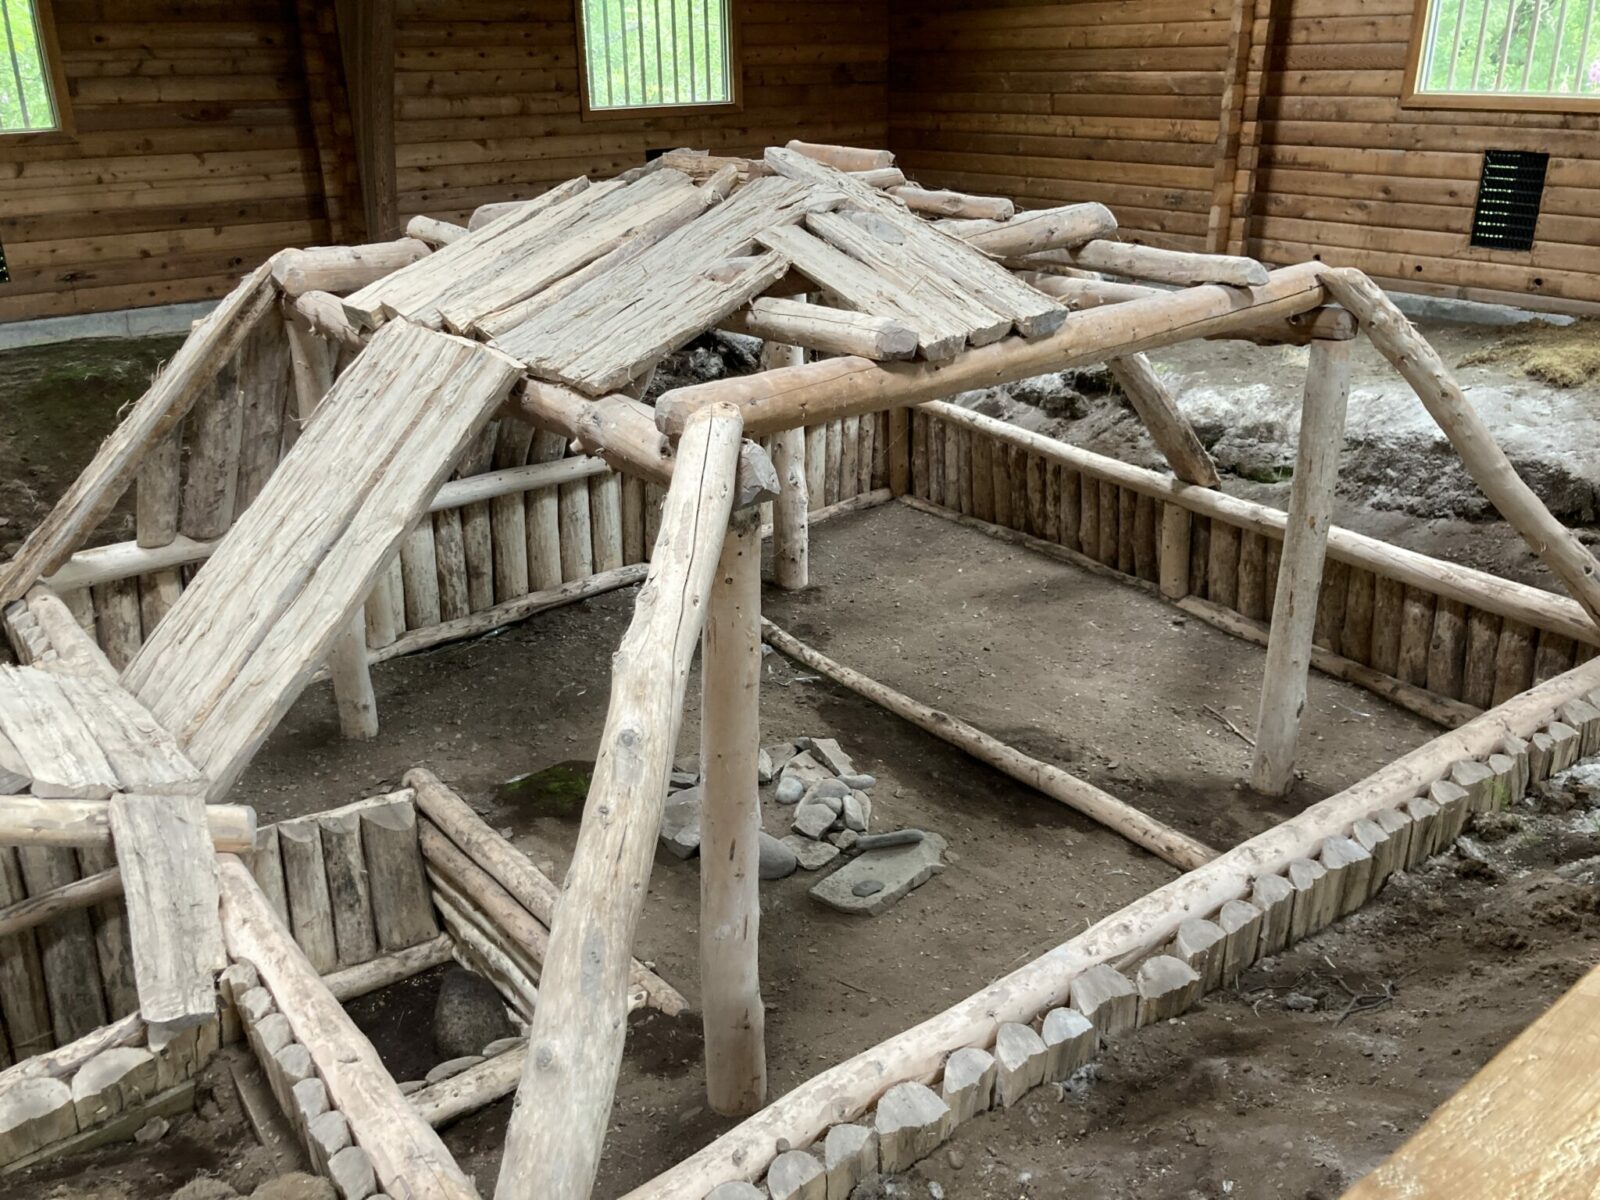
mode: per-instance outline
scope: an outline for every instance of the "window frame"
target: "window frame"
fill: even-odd
[[[740,5],[737,0],[721,0],[727,6],[730,100],[711,103],[681,103],[594,108],[590,101],[585,15],[585,0],[573,0],[573,16],[576,34],[580,116],[585,121],[645,120],[660,116],[682,116],[692,114],[711,116],[740,112],[744,106],[743,68],[740,31]]]
[[[1520,95],[1505,93],[1446,93],[1421,91],[1418,87],[1425,47],[1430,11],[1442,0],[1414,0],[1414,12],[1400,99],[1401,108],[1470,110],[1514,112],[1576,113],[1580,114],[1600,112],[1600,96]]]
[[[38,34],[43,50],[45,72],[56,117],[56,127],[48,130],[24,130],[0,131],[0,146],[61,144],[77,140],[64,67],[50,0],[33,0],[35,14],[38,24]]]

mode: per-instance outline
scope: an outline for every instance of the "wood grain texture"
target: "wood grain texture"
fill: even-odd
[[[1580,1067],[1597,1053],[1596,1013],[1600,1010],[1600,970],[1592,970],[1435,1112],[1418,1132],[1380,1166],[1344,1194],[1346,1200],[1390,1200],[1428,1194],[1446,1185],[1452,1194],[1470,1200],[1520,1196],[1589,1195],[1600,1182],[1600,1157],[1595,1152],[1592,1133],[1600,1097],[1596,1074]]]

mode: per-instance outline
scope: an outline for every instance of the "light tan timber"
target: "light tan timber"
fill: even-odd
[[[44,581],[50,590],[58,593],[138,576],[204,561],[215,551],[216,542],[199,542],[179,536],[166,546],[145,549],[134,542],[123,542],[79,552],[63,567]],[[601,459],[579,455],[551,462],[541,462],[499,471],[486,472],[442,484],[427,506],[435,514],[504,495],[538,490],[604,473],[609,466]]]
[[[1221,485],[1212,458],[1143,353],[1107,360],[1109,370],[1128,398],[1152,439],[1177,478],[1187,483],[1214,488]]]
[[[421,767],[406,773],[406,784],[415,789],[417,809],[457,846],[548,929],[553,919],[560,890],[432,773]],[[659,976],[634,960],[630,969],[630,985],[645,992],[651,1006],[671,1015],[687,1011],[687,1000]]]
[[[794,345],[831,354],[857,355],[879,361],[912,358],[917,348],[917,332],[892,318],[776,297],[764,297],[755,299],[750,306],[723,320],[722,328],[771,342]]]
[[[894,164],[894,155],[888,150],[873,149],[808,142],[793,138],[786,144],[786,148],[840,170],[848,172],[863,172],[891,168]]]
[[[478,1193],[430,1127],[415,1114],[365,1036],[360,1032],[275,917],[245,866],[232,856],[220,859],[221,915],[230,957],[251,963],[290,1023],[297,1041],[307,1048],[329,1093],[330,1103],[348,1120],[354,1139],[370,1156],[381,1188],[399,1200],[476,1200]]]
[[[517,1047],[492,1057],[440,1082],[423,1088],[408,1097],[410,1104],[422,1119],[437,1128],[490,1104],[515,1091],[526,1064],[526,1047]]]
[[[132,1013],[99,1028],[81,1038],[54,1049],[49,1048],[20,1061],[0,1072],[0,1094],[21,1080],[31,1078],[49,1078],[67,1081],[84,1065],[105,1051],[137,1045],[145,1040],[146,1029],[142,1018],[136,1013]]]
[[[1263,345],[1284,344],[1308,344],[1312,339],[1347,340],[1356,336],[1358,327],[1353,317],[1343,308],[1323,305],[1282,319],[1240,327],[1209,336],[1221,340],[1244,340]],[[1066,302],[1073,312],[1160,296],[1167,290],[1159,286],[1110,281],[1073,275],[1057,275],[1031,271],[1019,271],[1018,275],[1036,289]]]
[[[1266,285],[1271,275],[1263,264],[1251,258],[1185,252],[1101,239],[1087,242],[1073,249],[1063,249],[1021,259],[1025,265],[1049,265],[1103,272],[1139,279],[1187,287],[1202,284],[1218,284],[1241,288],[1257,288]]]
[[[406,237],[422,241],[434,247],[448,245],[468,235],[469,231],[467,227],[420,215],[411,218],[406,227]]]
[[[761,436],[787,428],[920,403],[972,389],[991,387],[1078,365],[1123,356],[1314,308],[1322,303],[1321,264],[1312,263],[1273,272],[1266,285],[1248,290],[1204,286],[1079,313],[1050,335],[1031,340],[1015,336],[965,353],[946,364],[884,363],[848,356],[754,376],[675,389],[664,394],[656,404],[657,424],[670,435],[678,435],[692,410],[726,400],[740,406],[748,436]]]
[[[376,737],[378,730],[376,699],[366,655],[366,622],[364,614],[355,614],[336,638],[327,659],[342,735],[348,738],[364,740]],[[333,384],[331,364],[318,347],[304,344],[310,339],[297,321],[290,319],[285,322],[292,355],[303,366],[292,371],[296,410],[302,427],[311,420]]]
[[[292,300],[312,290],[339,293],[352,292],[426,257],[432,248],[424,241],[408,237],[394,241],[356,246],[333,246],[285,251],[274,257],[272,275],[284,295]]]
[[[182,1031],[215,1019],[215,975],[227,964],[217,914],[218,896],[212,847],[206,836],[204,803],[200,795],[130,795],[115,795],[110,802],[110,820],[119,867],[124,879],[128,920],[141,1014],[153,1035],[164,1042]]]
[[[383,954],[366,962],[343,968],[322,977],[330,991],[341,1003],[385,988],[450,961],[452,956],[452,942],[448,935],[439,934],[428,940],[396,952]]]
[[[548,952],[549,930],[490,874],[428,820],[420,824],[419,841],[430,875],[450,886],[463,902],[475,908],[492,923],[498,938],[510,942],[531,965],[530,977],[535,980]]]
[[[0,845],[31,845],[65,847],[112,846],[109,802],[20,796],[0,796]],[[254,809],[233,805],[210,805],[203,811],[213,846],[219,852],[248,853],[253,849],[256,826]]]
[[[98,675],[108,682],[116,682],[117,674],[94,638],[82,628],[54,590],[45,585],[36,585],[28,591],[26,600],[27,610],[34,618],[49,644],[59,657],[59,664],[77,670]]]
[[[1344,1194],[1344,1200],[1390,1200],[1441,1193],[1442,1188],[1464,1200],[1591,1195],[1600,1183],[1600,1161],[1593,1149],[1594,1115],[1600,1100],[1600,1078],[1594,1073],[1594,1028],[1600,1008],[1600,968],[1594,968],[1452,1096],[1402,1147]]]
[[[1552,593],[1424,555],[1336,526],[1329,531],[1328,557],[1389,579],[1598,646],[1600,634],[1578,603]],[[1282,511],[1229,496],[1219,490],[1201,488],[1064,443],[956,405],[936,401],[923,404],[922,409],[942,420],[959,424],[1083,473],[1084,479],[1105,481],[1167,503],[1175,503],[1198,515],[1216,518],[1242,529],[1262,533],[1274,541],[1282,540],[1286,519]]]
[[[436,905],[442,922],[454,940],[456,960],[491,980],[506,1002],[522,1022],[531,1021],[538,1002],[538,988],[534,981],[536,973],[530,961],[507,944],[488,919],[449,885],[430,872]]]
[[[1447,729],[1453,729],[1482,714],[1483,709],[1435,694],[1313,644],[1310,659],[1311,666],[1322,673],[1359,686],[1412,713]],[[1190,594],[1175,601],[1179,607],[1223,631],[1265,647],[1269,640],[1269,625]]]
[[[268,262],[246,277],[195,329],[142,398],[130,410],[52,511],[30,534],[13,560],[0,573],[0,607],[22,597],[38,579],[59,568],[101,523],[133,481],[145,456],[173,433],[217,373],[230,360],[259,322],[271,313],[276,300]]]
[[[963,219],[989,220],[1003,222],[1011,220],[1015,214],[1014,202],[1005,197],[983,196],[944,190],[927,190],[915,185],[902,185],[886,189],[887,193],[903,202],[910,211],[929,216]]]
[[[319,824],[313,817],[277,823],[279,852],[281,856],[290,917],[288,925],[296,942],[319,974],[329,973],[339,965],[331,902]]]
[[[412,798],[396,798],[390,802],[360,810],[361,842],[368,874],[375,931],[378,945],[387,952],[397,952],[432,939],[438,931],[423,869],[417,834],[416,810]]]
[[[176,430],[152,446],[139,468],[135,488],[136,517],[135,524],[137,543],[141,546],[153,548],[169,544],[177,534],[181,485],[181,468],[182,448],[181,431]]]
[[[597,456],[615,469],[663,486],[671,482],[677,461],[668,443],[653,426],[650,410],[628,397],[612,396],[594,402],[569,388],[528,378],[516,396],[516,412],[539,427],[578,441],[589,453]],[[767,454],[753,440],[741,444],[735,495],[736,508],[773,499],[779,491],[777,475]]]
[[[291,303],[295,319],[288,320],[290,326],[300,325],[319,338],[357,352],[364,348],[367,340],[362,331],[351,324],[342,302],[330,292],[315,290],[302,294]],[[301,378],[305,372],[295,372],[296,378]]]
[[[1308,360],[1296,461],[1261,692],[1250,778],[1251,786],[1259,793],[1276,796],[1285,795],[1294,781],[1294,760],[1307,693],[1307,680],[1340,454],[1343,447],[1350,374],[1350,342],[1315,342]]]
[[[1177,867],[1187,871],[1215,858],[1217,852],[1144,814],[1098,788],[1054,766],[1029,757],[955,717],[922,704],[824,656],[764,619],[762,636],[769,645],[998,770],[1085,815]]]
[[[123,887],[121,873],[113,868],[78,879],[59,888],[12,903],[0,909],[0,937],[7,937],[51,919],[56,913],[92,906],[104,900],[121,896]]]
[[[500,406],[514,378],[513,364],[482,347],[396,320],[375,335],[372,344],[342,376],[255,503],[243,515],[124,673],[124,682],[175,735],[212,782],[211,799],[224,794],[350,624],[387,562],[478,430]]]
[[[341,967],[360,964],[377,956],[378,949],[370,881],[361,843],[361,814],[360,809],[321,814],[316,820],[320,830],[338,962]]]
[[[1117,219],[1107,207],[1097,203],[1083,203],[1022,213],[1002,222],[992,221],[950,226],[950,231],[974,247],[996,258],[1015,258],[1046,251],[1074,248],[1092,240],[1114,236],[1117,230]]]
[[[774,434],[772,460],[780,484],[773,508],[773,562],[774,582],[786,591],[806,588],[809,580],[809,545],[808,514],[809,500],[806,478],[805,431],[799,427]],[[769,370],[802,364],[805,356],[801,347],[768,340],[762,347],[760,367]],[[810,309],[817,306],[789,301],[797,308]]]
[[[1001,1023],[1026,1022],[1066,1002],[1072,981],[1093,967],[1163,945],[1185,919],[1208,917],[1228,901],[1248,896],[1253,881],[1282,872],[1289,862],[1315,852],[1326,838],[1344,834],[1354,823],[1401,802],[1450,772],[1455,761],[1486,756],[1508,735],[1528,736],[1563,704],[1600,686],[1600,660],[1592,660],[1421,746],[1369,776],[1128,905],[939,1014],[819,1074],[654,1179],[630,1191],[623,1200],[699,1200],[723,1181],[758,1178],[775,1156],[779,1138],[791,1145],[809,1145],[831,1125],[856,1118],[898,1081],[936,1079],[948,1054],[965,1046],[992,1046]]]
[[[1563,526],[1520,477],[1437,353],[1375,284],[1359,272],[1348,268],[1327,271],[1325,281],[1331,295],[1355,314],[1374,345],[1402,374],[1449,440],[1481,490],[1593,618],[1600,623],[1600,564],[1569,529]]]
[[[737,409],[716,405],[693,423],[682,438],[648,577],[636,602],[634,618],[613,660],[611,701],[583,822],[552,931],[523,1083],[509,1124],[500,1178],[504,1191],[534,1190],[551,1200],[584,1200],[592,1188],[610,1115],[626,1022],[631,946],[648,879],[677,736],[689,667],[731,511],[741,429]]]
[[[762,662],[760,615],[761,587],[761,543],[756,513],[736,514],[725,538],[710,594],[703,632],[701,750],[702,767],[700,965],[708,1105],[723,1115],[749,1115],[766,1101],[764,1018],[758,964],[760,916],[759,842],[761,819],[757,773],[760,744],[759,702]]]

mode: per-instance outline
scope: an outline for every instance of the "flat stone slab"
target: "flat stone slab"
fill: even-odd
[[[793,852],[801,868],[810,871],[820,870],[839,857],[841,852],[839,848],[827,842],[815,841],[798,834],[790,834],[781,839],[781,843]]]
[[[811,888],[811,895],[817,900],[842,912],[873,915],[883,912],[945,867],[940,858],[948,843],[938,834],[926,833],[921,841],[913,845],[865,851]],[[856,895],[858,886],[872,881],[881,882],[882,888],[867,895]]]

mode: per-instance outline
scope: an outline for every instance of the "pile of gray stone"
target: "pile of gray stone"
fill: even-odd
[[[874,775],[859,770],[835,738],[800,737],[761,748],[758,761],[758,777],[765,802],[764,825],[786,824],[789,832],[780,837],[763,831],[760,836],[760,875],[763,880],[781,879],[800,869],[819,872],[842,858],[849,860],[810,889],[814,898],[841,911],[876,914],[942,869],[944,838],[915,829],[872,834]],[[699,762],[691,758],[676,762],[661,825],[660,845],[678,859],[688,859],[700,851],[702,790]]]

